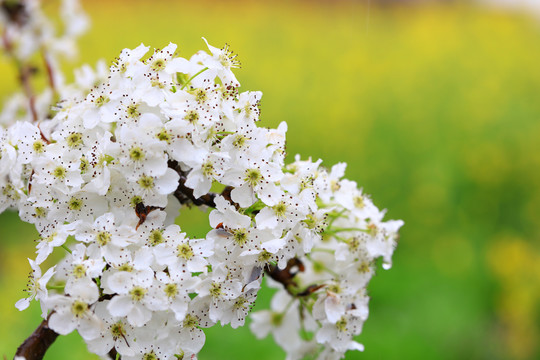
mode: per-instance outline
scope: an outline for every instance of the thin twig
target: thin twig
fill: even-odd
[[[18,77],[25,94],[27,98],[29,103],[29,107],[33,122],[38,122],[38,116],[35,103],[35,97],[30,81],[32,75],[34,74],[35,70],[31,65],[27,64],[21,64],[20,62],[13,53],[13,45],[8,36],[5,30],[2,35],[2,41],[8,55],[12,57],[17,66],[18,71],[19,75]]]
[[[34,69],[29,65],[19,65],[19,79],[23,87],[26,96],[29,102],[29,106],[32,117],[33,122],[38,122],[38,116],[35,103],[35,96],[32,87],[30,83],[30,79],[34,71]]]
[[[57,95],[58,93],[56,86],[54,75],[53,67],[50,61],[50,60],[49,56],[47,52],[43,47],[41,51],[41,52],[45,66],[48,79],[49,85],[54,94]]]

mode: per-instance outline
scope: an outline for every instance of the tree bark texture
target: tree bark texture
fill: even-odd
[[[56,339],[60,335],[48,327],[48,319],[41,322],[41,323],[36,329],[23,343],[17,350],[15,357],[19,356],[23,357],[27,360],[39,360],[43,359],[44,355],[47,350]]]

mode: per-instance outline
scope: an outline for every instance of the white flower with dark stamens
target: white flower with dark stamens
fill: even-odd
[[[213,181],[218,179],[222,176],[225,162],[228,157],[228,155],[222,153],[209,151],[203,148],[199,148],[194,151],[185,151],[185,157],[182,161],[193,168],[188,175],[185,184],[188,187],[194,189],[194,196],[197,198],[207,193],[210,189]]]
[[[240,66],[240,62],[236,58],[237,56],[231,51],[227,45],[221,49],[209,45],[205,38],[203,38],[212,54],[212,56],[203,56],[207,54],[200,54],[201,56],[200,60],[204,66],[209,68],[207,76],[217,76],[222,79],[223,83],[238,85],[239,84],[231,70],[232,68],[236,68]]]
[[[134,196],[139,196],[144,204],[151,206],[165,207],[167,203],[167,195],[173,193],[177,188],[180,177],[177,172],[172,169],[168,168],[162,176],[156,177],[151,175],[145,174],[140,175],[134,184],[132,183]]]
[[[108,287],[117,294],[112,298],[107,306],[108,311],[112,316],[119,317],[127,317],[128,322],[133,326],[138,327],[142,326],[150,320],[154,310],[165,310],[165,305],[162,301],[160,296],[156,294],[158,288],[151,277],[153,274],[147,271],[144,277],[142,272],[136,273],[131,273],[122,271],[115,273],[108,278]]]
[[[36,263],[40,264],[45,261],[55,248],[64,245],[68,236],[71,231],[70,226],[60,225],[55,226],[49,226],[46,231],[42,232],[41,236],[36,247],[37,251]]]
[[[12,144],[18,147],[17,153],[20,161],[24,164],[30,163],[37,157],[43,154],[45,150],[46,144],[40,133],[40,131],[38,127],[28,122],[17,122],[9,129],[11,133],[10,135]]]
[[[32,181],[35,183],[45,184],[51,186],[64,192],[68,192],[74,190],[78,190],[84,182],[81,176],[80,165],[80,159],[82,154],[78,151],[65,151],[66,146],[59,143],[49,145],[45,148],[42,156],[36,158],[33,164],[37,170],[32,177]]]
[[[121,171],[129,181],[136,181],[141,175],[145,174],[157,177],[163,176],[167,168],[167,157],[165,152],[167,144],[156,137],[150,136],[163,126],[162,121],[155,114],[143,114],[139,120],[137,127],[125,125],[120,127],[116,133],[116,139],[122,151],[119,161]],[[142,138],[138,135],[142,132],[147,132],[147,136]]]
[[[96,139],[96,144],[82,154],[80,161],[79,170],[86,184],[83,188],[84,191],[92,192],[102,196],[106,194],[109,190],[111,185],[111,171],[114,171],[115,165],[120,153],[120,146],[115,142],[111,141],[112,133],[105,132]]]
[[[59,267],[57,272],[58,276],[55,278],[60,279],[63,277],[67,285],[71,285],[71,283],[83,281],[82,282],[89,280],[87,279],[97,278],[101,275],[106,264],[102,258],[90,257],[87,254],[87,248],[84,244],[78,243],[73,248],[71,254],[68,254],[69,261],[63,262]]]
[[[88,243],[94,242],[101,247],[106,247],[109,245],[114,245],[118,247],[124,247],[135,241],[131,237],[136,232],[131,227],[117,222],[113,213],[106,213],[96,219],[93,224],[84,223],[77,227],[75,234],[76,239],[83,242]]]
[[[20,300],[14,305],[21,311],[27,308],[32,300],[35,298],[43,302],[47,298],[48,292],[46,286],[49,281],[55,272],[55,266],[49,269],[42,275],[39,265],[34,261],[28,258],[32,271],[29,277],[29,281],[26,290],[29,296]]]
[[[154,249],[155,258],[158,264],[167,266],[170,274],[173,279],[180,279],[185,277],[186,271],[190,273],[202,272],[206,273],[208,263],[207,258],[213,254],[213,242],[208,239],[191,239],[185,238],[185,234],[181,234],[179,237],[158,245]]]
[[[110,315],[107,309],[108,301],[98,302],[95,308],[95,314],[102,320],[101,335],[86,342],[90,351],[102,356],[106,355],[114,348],[121,356],[129,356],[134,355],[138,348],[137,343],[134,338],[134,327],[130,325],[124,317],[114,317]]]
[[[259,229],[268,229],[272,230],[273,234],[278,236],[282,234],[283,230],[290,229],[299,222],[304,220],[309,212],[308,204],[305,203],[301,198],[287,194],[283,194],[278,202],[272,206],[265,207],[255,216],[255,220]]]
[[[167,307],[172,310],[177,321],[183,321],[187,313],[188,307],[190,300],[189,294],[193,292],[195,288],[200,281],[200,277],[194,276],[187,272],[182,274],[183,276],[175,279],[163,272],[158,272],[156,276],[160,283],[158,293],[161,292],[161,294],[165,300],[164,301],[168,304]]]
[[[251,160],[248,158],[238,163],[223,176],[223,180],[232,184],[236,187],[231,193],[231,199],[243,207],[248,207],[257,201],[257,197],[267,205],[272,206],[276,204],[279,198],[281,198],[283,192],[275,183],[281,180],[283,174],[280,168],[274,164],[261,161]]]
[[[57,193],[58,197],[57,197],[48,214],[48,219],[57,222],[73,222],[78,220],[89,221],[93,221],[98,216],[107,211],[107,200],[92,193],[80,191],[69,194],[65,194]]]
[[[83,338],[88,340],[96,338],[99,334],[101,325],[101,320],[92,312],[91,305],[98,301],[99,295],[98,288],[93,281],[87,279],[72,284],[71,286],[67,285],[65,291],[70,296],[56,295],[51,295],[46,301],[47,307],[53,311],[48,321],[49,327],[59,334],[65,335],[76,329]]]

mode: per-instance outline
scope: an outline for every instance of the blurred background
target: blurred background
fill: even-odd
[[[380,208],[388,208],[388,218],[405,220],[391,271],[379,270],[369,287],[371,313],[358,340],[366,346],[364,353],[349,353],[345,359],[540,359],[540,93],[540,0],[426,1],[398,0],[321,1],[185,1],[94,0],[82,2],[92,21],[91,30],[81,39],[78,65],[104,58],[109,62],[124,48],[144,44],[160,48],[174,41],[185,58],[205,47],[202,36],[218,48],[228,42],[244,65],[236,73],[243,90],[262,90],[262,126],[275,127],[282,121],[289,123],[288,148],[289,159],[298,153],[305,157],[322,158],[327,166],[343,161],[348,163],[347,177],[358,182]],[[22,295],[30,268],[25,258],[33,258],[35,231],[8,211],[0,216],[0,315],[0,355],[11,359],[16,349],[40,322],[38,303],[20,314],[13,305]],[[218,327],[210,329],[200,359],[282,359],[285,355],[268,339],[258,342],[246,327],[238,330]],[[77,334],[59,338],[44,359],[98,359],[87,352]],[[204,213],[192,212],[183,215],[182,226],[193,235],[203,235],[209,226]],[[3,57],[0,66],[2,98],[16,87],[16,80]],[[270,292],[263,292],[255,308],[268,307]]]

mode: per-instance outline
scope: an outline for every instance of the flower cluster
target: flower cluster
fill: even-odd
[[[297,160],[284,166],[286,124],[274,129],[257,128],[261,92],[238,92],[239,84],[231,70],[238,63],[228,50],[209,47],[211,54],[199,52],[189,60],[175,56],[176,45],[172,44],[142,60],[149,48],[142,45],[133,50],[124,50],[111,68],[107,81],[93,88],[86,97],[64,101],[54,118],[39,123],[19,122],[2,132],[2,204],[18,208],[22,219],[35,225],[40,234],[29,297],[16,304],[22,310],[34,296],[42,304],[44,317],[51,312],[49,326],[62,335],[77,329],[93,352],[105,356],[113,348],[126,359],[170,359],[176,354],[195,357],[205,341],[202,329],[217,323],[241,326],[255,300],[265,271],[283,288],[276,295],[272,310],[255,313],[252,329],[259,337],[271,332],[292,360],[324,348],[320,358],[340,357],[348,349],[361,349],[351,338],[359,333],[367,316],[366,286],[373,273],[373,260],[382,256],[388,266],[401,221],[383,222],[381,213],[351,180],[342,179],[346,165],[340,163],[327,172],[318,162]],[[212,229],[205,238],[191,238],[174,222],[182,203],[213,207],[209,219]],[[39,267],[58,246],[70,251],[62,262],[42,275]],[[312,333],[311,339],[301,338],[302,332]]]
[[[402,221],[383,221],[384,212],[377,209],[355,182],[344,179],[345,164],[338,164],[327,170],[317,161],[296,159],[292,164],[285,165],[285,122],[276,129],[258,127],[260,92],[239,92],[239,83],[231,70],[240,64],[228,47],[220,49],[207,45],[211,53],[199,52],[189,59],[178,57],[173,43],[148,55],[149,48],[142,45],[132,50],[124,49],[108,71],[83,71],[76,86],[67,89],[50,117],[16,122],[0,130],[0,211],[14,207],[24,221],[34,224],[40,235],[26,296],[15,305],[22,311],[36,298],[51,329],[61,335],[77,330],[93,353],[103,356],[116,352],[124,359],[195,359],[206,339],[202,329],[218,324],[242,327],[255,301],[264,276],[278,289],[270,309],[252,313],[251,329],[260,338],[271,333],[290,359],[299,359],[311,354],[321,359],[340,359],[346,351],[363,349],[352,337],[359,334],[368,313],[366,287],[374,272],[376,258],[383,257],[383,267],[388,268]],[[210,231],[202,239],[188,235],[175,221],[185,205],[209,209]],[[65,258],[42,274],[41,267],[56,249],[66,252]]]
[[[343,179],[345,163],[334,165],[330,172],[320,168],[320,162],[301,161],[297,158],[295,162],[285,167],[286,173],[281,183],[288,193],[300,195],[307,191],[315,193],[316,205],[310,205],[312,211],[307,214],[303,226],[292,234],[287,246],[295,249],[293,258],[289,261],[284,271],[272,266],[269,274],[273,280],[270,285],[279,288],[273,299],[270,310],[264,310],[252,314],[251,329],[260,339],[271,332],[275,340],[288,354],[288,359],[299,359],[309,356],[321,359],[340,359],[347,350],[363,350],[363,346],[351,339],[360,333],[368,314],[366,287],[374,273],[374,260],[383,257],[383,267],[387,269],[391,266],[391,258],[397,239],[397,232],[403,221],[382,221],[384,214],[375,207],[369,198],[358,189],[355,182]]]

